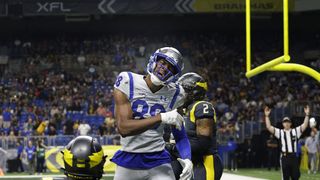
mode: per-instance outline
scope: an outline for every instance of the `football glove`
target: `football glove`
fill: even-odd
[[[175,109],[173,110],[168,112],[162,113],[160,113],[162,122],[166,124],[174,125],[180,132],[181,129],[182,124],[183,126],[183,120],[184,120],[182,116],[177,112],[177,109]]]
[[[181,174],[180,175],[180,180],[190,180],[193,176],[193,162],[192,164],[191,160],[187,159],[183,159],[179,158],[177,159],[183,168],[183,170]]]

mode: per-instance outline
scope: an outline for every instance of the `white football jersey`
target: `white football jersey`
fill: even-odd
[[[136,74],[131,72],[121,72],[118,76],[114,86],[117,89],[123,92],[127,97],[131,104],[132,109],[133,113],[133,119],[144,119],[149,117],[154,116],[162,112],[166,112],[174,109],[182,105],[185,95],[184,91],[182,87],[174,83],[165,86],[158,91],[154,93],[148,87],[143,75]],[[163,132],[164,124],[160,124],[160,125],[154,128],[137,135],[125,137],[121,139],[122,150],[128,152],[144,153],[147,152],[155,152],[164,150],[165,146],[165,143],[163,139]]]

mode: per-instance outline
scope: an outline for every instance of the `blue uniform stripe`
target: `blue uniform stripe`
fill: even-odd
[[[130,92],[129,96],[129,100],[132,100],[133,98],[134,92],[133,81],[133,77],[131,72],[128,72],[129,80]]]
[[[175,103],[180,92],[180,88],[179,85],[176,85],[176,91],[171,102],[169,106],[170,109],[172,109]]]
[[[127,152],[119,150],[114,155],[111,160],[111,161],[120,166],[131,169],[150,169],[159,166],[163,164],[166,164],[171,162],[171,158],[169,153],[165,150],[158,152],[138,153]]]

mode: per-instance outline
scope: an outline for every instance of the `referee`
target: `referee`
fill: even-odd
[[[303,123],[299,126],[295,128],[291,128],[292,124],[290,118],[286,117],[284,117],[282,121],[283,129],[279,129],[274,127],[271,125],[269,117],[271,110],[269,107],[265,107],[264,111],[266,120],[265,119],[266,125],[266,127],[270,133],[274,134],[275,137],[280,140],[281,146],[281,150],[280,163],[282,171],[282,179],[285,180],[290,180],[290,176],[292,180],[298,180],[300,176],[299,166],[299,162],[298,158],[296,154],[297,150],[297,144],[298,140],[303,132],[305,131],[308,125],[309,116],[310,114],[310,110],[309,106],[305,106],[304,111],[306,116]]]

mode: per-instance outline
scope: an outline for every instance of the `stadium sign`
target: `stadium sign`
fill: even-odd
[[[49,13],[57,11],[59,12],[66,13],[71,11],[71,9],[65,8],[64,3],[62,2],[48,2],[40,3],[42,2],[37,2],[38,8],[37,12],[39,13],[42,12]]]
[[[201,13],[208,12],[215,12],[213,13],[220,12],[244,12],[245,10],[245,1],[243,0],[196,0],[192,6],[195,12]],[[281,12],[282,10],[282,1],[278,0],[251,0],[251,10],[254,12]],[[290,3],[290,8],[293,9],[294,3]]]
[[[38,1],[30,0],[23,0],[22,6],[23,10],[23,15],[27,16],[48,15],[60,15],[81,14],[99,14],[100,12],[98,8],[98,4],[99,4],[101,0],[83,0],[79,1],[71,0],[36,0]]]
[[[86,15],[121,14],[178,14],[201,13],[224,13],[245,12],[245,0],[154,0],[142,1],[120,0],[36,0],[22,0],[18,2],[12,2],[5,0],[0,0],[0,15],[4,16],[8,14],[6,7],[17,5],[23,8],[22,15],[26,16],[47,15],[63,15],[82,14]],[[282,1],[278,0],[251,0],[251,10],[254,12],[282,12]],[[295,0],[290,2],[289,7],[291,11],[299,11],[320,10],[320,0]]]

